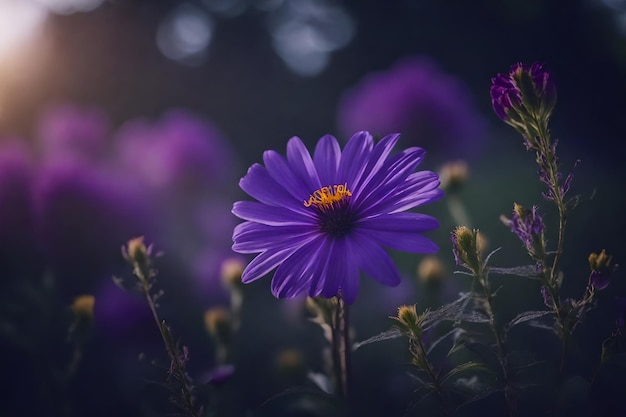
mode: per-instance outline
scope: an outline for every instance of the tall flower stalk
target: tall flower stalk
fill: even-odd
[[[186,346],[182,346],[182,352],[172,335],[169,327],[164,320],[160,319],[157,312],[157,301],[162,292],[153,292],[153,286],[157,271],[153,268],[152,251],[152,246],[146,246],[142,236],[128,241],[127,245],[122,247],[122,253],[125,259],[132,265],[134,274],[139,282],[136,287],[144,296],[160,333],[170,360],[169,374],[168,381],[171,385],[171,391],[177,396],[172,399],[189,417],[200,417],[203,413],[203,409],[195,404],[194,386],[185,369],[188,358],[188,351]],[[117,283],[123,284],[116,278]]]
[[[479,311],[486,316],[487,322],[495,340],[497,348],[497,355],[501,370],[505,396],[510,417],[515,416],[517,411],[516,398],[510,375],[505,340],[505,332],[498,327],[494,311],[494,294],[491,289],[488,272],[488,263],[490,255],[483,259],[480,240],[478,230],[471,230],[464,226],[458,226],[451,234],[454,255],[456,264],[467,269],[473,278],[472,286],[475,299],[478,305]]]
[[[566,200],[566,195],[569,190],[573,176],[570,172],[564,180],[559,170],[559,162],[556,152],[557,141],[552,141],[548,125],[551,114],[556,102],[556,89],[550,74],[541,63],[529,65],[519,63],[512,66],[508,74],[499,74],[492,80],[491,95],[494,110],[501,119],[516,129],[523,137],[526,148],[535,152],[540,180],[547,185],[548,191],[542,194],[557,206],[559,218],[557,245],[554,252],[546,252],[542,229],[541,236],[544,250],[540,252],[528,252],[537,263],[537,267],[543,286],[544,300],[554,313],[557,326],[556,330],[562,341],[562,349],[561,372],[563,370],[572,328],[566,324],[566,313],[559,296],[561,281],[559,266],[563,251],[566,224],[569,211],[577,204],[577,198]],[[530,219],[528,217],[522,221],[512,221],[511,226],[513,231],[521,237],[516,226]],[[516,209],[518,215],[524,214]],[[551,262],[548,253],[552,258]]]

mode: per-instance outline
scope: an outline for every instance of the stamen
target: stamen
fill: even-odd
[[[320,208],[325,207],[344,200],[346,198],[352,196],[352,192],[347,187],[347,183],[323,187],[311,194],[308,201],[304,200],[304,207],[309,207],[315,205]]]

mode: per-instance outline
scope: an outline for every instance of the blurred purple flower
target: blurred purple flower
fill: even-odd
[[[467,157],[467,153],[477,151],[486,133],[486,126],[482,115],[476,110],[470,92],[460,80],[443,72],[433,60],[425,57],[402,60],[389,70],[368,75],[362,82],[344,95],[339,105],[338,124],[343,133],[349,133],[363,129],[379,135],[384,132],[399,132],[412,143],[418,143],[429,151],[445,151],[448,156],[462,156]]]
[[[115,337],[128,337],[136,333],[143,328],[152,335],[154,331],[154,321],[146,301],[140,294],[135,294],[125,291],[120,288],[110,279],[106,279],[96,288],[95,295],[96,302],[94,309],[94,317],[97,328],[105,335]]]
[[[141,190],[132,186],[132,181],[102,170],[98,170],[84,162],[71,158],[60,158],[43,167],[34,190],[34,207],[36,218],[36,231],[43,252],[50,266],[63,278],[72,277],[88,280],[111,274],[114,266],[122,263],[119,248],[130,236],[145,235],[151,236],[155,229],[146,201],[142,196]]]
[[[44,113],[39,123],[39,129],[38,136],[44,155],[55,156],[59,154],[70,154],[91,160],[96,160],[103,157],[109,132],[109,120],[105,113],[96,108],[82,108],[69,103],[48,108]]]
[[[238,201],[233,208],[233,213],[246,221],[235,228],[233,250],[242,253],[260,253],[244,270],[242,277],[244,283],[255,281],[277,267],[271,286],[274,295],[281,298],[291,298],[303,292],[313,297],[323,295],[327,299],[340,294],[348,304],[354,302],[358,293],[360,269],[383,285],[396,286],[401,281],[399,272],[384,247],[416,253],[429,253],[437,251],[436,245],[420,233],[438,227],[437,220],[429,216],[404,211],[442,198],[437,174],[427,171],[414,172],[425,154],[423,149],[415,147],[389,156],[400,135],[388,135],[375,145],[372,136],[366,132],[359,132],[350,139],[342,152],[336,139],[328,134],[320,139],[312,156],[298,137],[291,138],[287,145],[287,160],[273,150],[264,152],[264,166],[254,163],[240,182],[241,189],[260,201]]]
[[[11,264],[14,268],[33,264],[33,258],[36,252],[33,230],[33,215],[31,191],[36,172],[28,150],[16,142],[3,144],[0,148],[0,237],[0,263],[3,269]]]
[[[126,169],[154,189],[162,191],[186,193],[202,191],[221,184],[229,177],[232,171],[233,157],[229,148],[219,132],[212,124],[183,111],[170,111],[154,124],[144,120],[130,121],[120,129],[116,138],[119,142],[121,162]]]

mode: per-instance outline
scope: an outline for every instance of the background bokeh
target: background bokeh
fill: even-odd
[[[163,370],[149,362],[168,363],[153,322],[143,300],[112,285],[111,275],[131,277],[118,249],[128,239],[142,234],[164,254],[159,260],[160,312],[190,352],[189,375],[202,381],[217,364],[215,346],[203,323],[204,310],[231,302],[229,293],[220,280],[220,263],[230,257],[231,233],[238,220],[229,213],[232,202],[245,197],[236,182],[267,148],[283,152],[288,138],[298,135],[310,148],[327,132],[344,141],[357,130],[367,129],[378,136],[397,131],[403,134],[401,146],[423,146],[428,155],[420,168],[438,171],[445,162],[465,160],[470,175],[456,197],[464,204],[467,225],[482,229],[491,250],[503,247],[492,260],[501,267],[527,263],[520,243],[498,219],[510,214],[514,201],[528,207],[537,204],[546,217],[549,233],[555,233],[556,210],[542,198],[533,155],[526,152],[518,134],[493,115],[489,94],[490,79],[516,62],[546,61],[559,91],[552,127],[565,175],[577,164],[571,194],[580,194],[580,203],[569,219],[563,268],[565,296],[579,296],[588,282],[587,254],[604,249],[624,264],[626,112],[626,2],[618,0],[479,0],[475,1],[415,0],[342,2],[325,0],[0,0],[0,255],[2,368],[11,387],[0,395],[0,415],[159,415],[167,404],[161,386]],[[237,370],[222,395],[225,416],[252,412],[280,415],[264,401],[293,384],[308,384],[301,374],[280,372],[284,349],[310,369],[321,373],[323,337],[318,327],[308,321],[302,300],[284,301],[271,297],[268,277],[244,287],[241,321],[230,360]],[[440,220],[441,228],[428,234],[442,249],[438,255],[446,270],[442,283],[434,287],[418,280],[416,271],[423,257],[393,254],[406,278],[401,286],[392,290],[365,279],[353,309],[354,335],[359,341],[387,329],[398,304],[418,302],[418,310],[450,301],[470,283],[454,271],[448,233],[458,222],[445,199],[422,209]],[[407,351],[400,340],[364,347],[353,355],[359,415],[403,415],[414,387],[406,374]],[[617,312],[613,297],[626,294],[622,270],[578,331],[581,348],[572,354],[580,369],[591,373],[603,339],[612,333]],[[66,387],[55,384],[60,364],[68,362],[67,323],[72,322],[68,306],[81,293],[96,296],[94,327],[77,374]],[[516,278],[494,277],[503,286],[497,300],[505,316],[541,303],[537,285]],[[556,344],[548,334],[533,335],[549,341],[536,345],[549,352]]]

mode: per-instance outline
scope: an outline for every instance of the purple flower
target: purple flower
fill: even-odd
[[[539,261],[543,260],[545,254],[544,227],[543,219],[538,213],[538,207],[533,206],[531,210],[525,209],[520,205],[515,202],[512,219],[504,219],[505,223],[511,228],[511,230],[522,242],[531,256],[535,259]]]
[[[260,253],[244,270],[242,277],[244,283],[252,282],[276,268],[271,287],[274,296],[290,299],[303,291],[313,297],[321,295],[327,298],[339,295],[348,303],[354,302],[358,291],[360,270],[384,285],[395,286],[400,283],[400,274],[383,247],[416,253],[433,253],[438,247],[420,233],[438,227],[437,220],[429,216],[404,211],[442,198],[437,174],[426,171],[414,172],[425,154],[423,149],[415,147],[390,155],[400,135],[387,135],[375,145],[372,136],[366,132],[358,132],[346,143],[343,154],[335,137],[327,135],[319,140],[312,156],[299,138],[295,137],[288,141],[286,159],[273,150],[264,152],[264,165],[253,164],[240,182],[241,188],[258,201],[241,201],[234,204],[233,213],[246,221],[236,227],[233,234],[233,250],[242,253]]]
[[[61,158],[42,168],[39,178],[34,187],[34,209],[37,238],[48,264],[60,277],[68,279],[77,278],[82,280],[74,282],[83,288],[91,280],[110,275],[114,271],[113,267],[120,264],[119,248],[129,237],[145,234],[152,236],[155,226],[148,206],[139,188],[133,186],[131,181],[72,158]]]
[[[499,74],[492,79],[492,85],[490,90],[494,111],[500,118],[508,123],[515,122],[528,116],[543,119],[549,116],[556,102],[556,88],[551,79],[550,74],[540,62],[530,65],[518,63],[513,65],[507,74]]]
[[[378,134],[393,131],[402,133],[404,139],[419,144],[429,150],[435,149],[466,157],[468,152],[476,151],[485,135],[485,124],[482,116],[476,109],[469,91],[459,79],[443,72],[433,60],[425,57],[402,60],[388,71],[370,74],[357,86],[345,94],[339,105],[338,122],[342,131],[346,134],[362,129]]]
[[[160,120],[154,123],[143,120],[135,120],[123,126],[117,136],[120,148],[120,156],[123,167],[135,175],[153,189],[160,191],[194,194],[224,183],[231,173],[233,158],[229,148],[218,131],[213,125],[186,112],[179,110],[169,112]],[[166,197],[171,200],[171,194]]]
[[[100,159],[103,155],[109,130],[109,120],[105,113],[95,108],[81,108],[69,103],[52,107],[46,110],[39,123],[39,139],[45,155],[72,154],[90,160]]]

